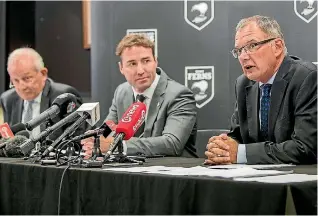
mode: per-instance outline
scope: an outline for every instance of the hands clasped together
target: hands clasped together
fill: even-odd
[[[222,135],[210,137],[205,154],[207,158],[204,163],[207,164],[211,165],[218,164],[228,164],[235,163],[237,162],[237,158],[238,144],[235,140],[225,134],[220,134]]]

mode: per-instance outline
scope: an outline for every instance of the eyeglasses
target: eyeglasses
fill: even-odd
[[[277,38],[271,38],[269,39],[268,39],[261,41],[253,43],[248,44],[240,48],[234,48],[231,52],[234,57],[234,58],[238,58],[241,54],[243,50],[247,53],[250,53],[256,51],[259,45],[262,45],[267,43]]]

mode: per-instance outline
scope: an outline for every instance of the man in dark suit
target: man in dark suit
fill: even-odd
[[[21,122],[23,123],[27,122],[49,108],[56,97],[64,93],[71,93],[77,96],[77,100],[76,107],[73,107],[73,110],[77,108],[82,104],[82,100],[77,90],[71,86],[54,82],[47,77],[48,71],[46,67],[45,69],[42,57],[32,48],[20,48],[15,50],[9,55],[7,67],[11,82],[15,88],[10,89],[2,94],[0,100],[3,111],[4,118],[4,122],[7,122],[11,126]],[[33,136],[41,131],[45,129],[46,124],[41,124],[32,131]],[[57,116],[56,118],[52,119],[51,124],[58,122],[63,116]],[[59,133],[55,133],[55,137],[63,131],[59,129]]]
[[[157,155],[178,156],[187,156],[192,157],[196,156],[195,144],[196,132],[196,114],[197,116],[196,104],[193,93],[186,87],[169,78],[162,69],[157,67],[157,61],[154,54],[154,43],[145,36],[136,34],[132,34],[124,37],[118,45],[115,53],[122,59],[119,63],[119,68],[121,72],[125,77],[127,81],[117,87],[108,115],[106,119],[114,121],[117,124],[129,106],[136,100],[137,96],[142,94],[144,98],[143,102],[147,105],[147,111],[145,125],[138,135],[124,142],[124,148],[128,155],[138,155],[153,156]],[[106,138],[101,138],[101,146],[102,152],[106,152],[113,140],[113,136]],[[90,154],[92,146],[92,142],[86,142],[84,149]]]
[[[235,47],[232,53],[234,57],[238,58],[244,73],[237,79],[235,88],[236,100],[236,108],[231,120],[231,129],[230,134],[211,137],[207,146],[206,156],[208,157],[205,163],[210,164],[237,163],[258,164],[284,163],[303,164],[317,164],[317,66],[309,62],[288,55],[282,33],[278,23],[270,17],[254,16],[240,21],[236,28]]]

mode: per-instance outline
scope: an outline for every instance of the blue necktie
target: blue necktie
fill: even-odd
[[[261,107],[261,129],[260,127],[261,132],[261,136],[262,136],[264,140],[268,140],[268,118],[270,106],[270,98],[271,84],[264,84],[261,86],[262,90]]]

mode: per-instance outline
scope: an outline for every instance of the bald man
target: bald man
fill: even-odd
[[[82,102],[79,92],[74,88],[68,85],[54,82],[48,78],[48,70],[44,65],[42,57],[33,48],[20,48],[15,50],[9,55],[7,63],[7,70],[12,84],[14,88],[12,88],[2,94],[0,100],[3,111],[4,122],[6,122],[11,126],[21,122],[24,123],[32,119],[50,107],[55,98],[61,94],[66,93],[71,93],[77,96],[77,107],[79,107]],[[46,124],[42,124],[33,130],[31,135],[33,136],[46,128]],[[51,123],[53,124],[59,121],[64,116],[60,116],[53,119]],[[60,130],[55,133],[55,137],[61,134],[62,130]]]

